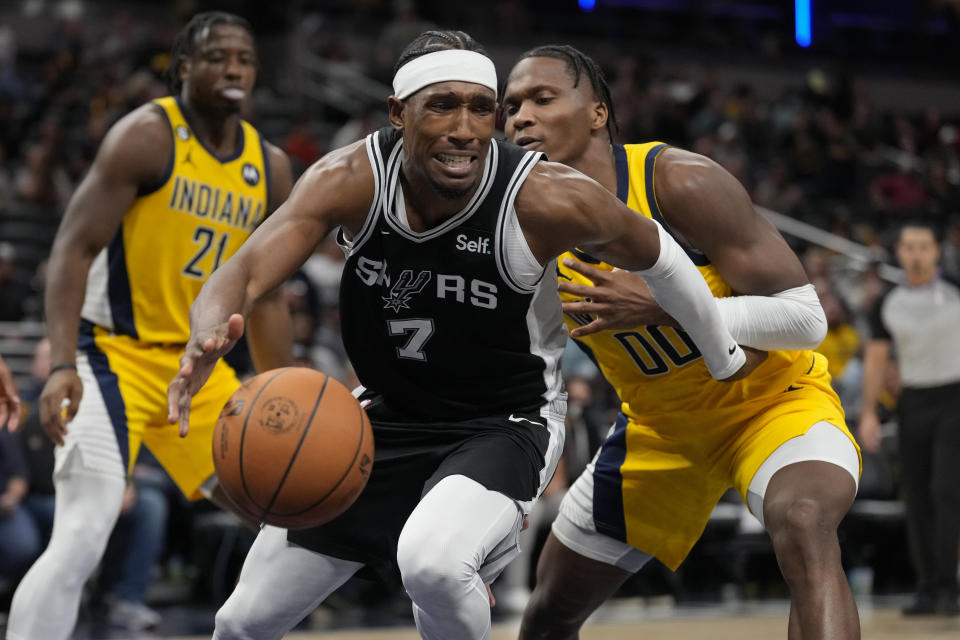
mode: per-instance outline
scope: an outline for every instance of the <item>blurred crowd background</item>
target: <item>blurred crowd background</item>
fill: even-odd
[[[247,17],[256,29],[262,68],[247,118],[291,156],[297,174],[322,155],[383,125],[392,66],[403,46],[431,26],[465,29],[486,46],[503,79],[517,55],[536,44],[571,42],[602,63],[611,85],[623,142],[662,140],[712,157],[742,181],[757,204],[794,221],[785,234],[803,261],[826,309],[831,331],[822,347],[853,428],[860,398],[860,357],[871,306],[896,276],[889,250],[894,233],[903,221],[920,219],[938,229],[944,275],[960,278],[960,6],[956,0],[883,1],[844,0],[816,3],[812,46],[801,49],[794,40],[793,3],[774,0],[528,0],[451,3],[443,0],[292,0],[287,2],[172,0],[0,0],[0,350],[14,369],[30,411],[22,441],[30,465],[31,501],[50,504],[50,446],[36,424],[35,400],[50,368],[41,323],[45,260],[61,214],[108,128],[130,109],[167,92],[162,79],[173,35],[199,10],[225,9]],[[204,505],[187,505],[146,459],[136,485],[157,489],[158,536],[148,601],[156,605],[205,602],[214,605],[227,596],[250,534]],[[652,565],[625,587],[625,595],[670,596],[676,601],[785,596],[769,543],[735,498],[720,505],[706,535],[677,575]],[[860,496],[842,531],[846,562],[858,596],[908,591],[912,583],[905,555],[894,438],[887,438],[884,454],[866,456]],[[343,254],[328,240],[284,288],[293,314],[297,358],[349,383],[353,376],[339,336],[338,287]],[[544,510],[583,467],[617,411],[615,399],[591,363],[570,349],[565,366],[571,397],[565,473],[559,474]],[[348,616],[359,608],[407,616],[407,605],[383,606],[395,596],[380,586],[352,586],[325,605],[326,615]],[[499,590],[505,612],[524,598],[531,576],[522,563]],[[884,403],[892,412],[898,391],[896,369],[891,367]],[[16,572],[0,577],[0,594],[11,591]],[[531,529],[531,544],[544,535],[550,517]],[[241,348],[232,358],[238,369],[250,371]],[[87,605],[95,608],[97,587]]]

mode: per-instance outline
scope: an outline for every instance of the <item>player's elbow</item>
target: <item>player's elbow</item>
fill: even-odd
[[[809,339],[807,349],[815,349],[823,342],[827,335],[828,331],[828,325],[826,317],[822,308],[818,304],[816,310],[811,310],[808,331]]]
[[[799,326],[796,334],[798,343],[796,348],[803,349],[815,349],[823,342],[828,332],[828,322],[822,306],[814,293],[795,300],[796,304],[800,307],[798,315]]]

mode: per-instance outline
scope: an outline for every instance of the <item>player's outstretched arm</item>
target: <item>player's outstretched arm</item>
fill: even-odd
[[[155,183],[162,179],[173,151],[172,137],[164,116],[155,105],[149,104],[139,108],[119,121],[107,134],[90,169],[71,198],[55,238],[48,265],[44,302],[47,331],[51,344],[51,359],[54,369],[41,394],[39,405],[41,425],[54,443],[62,446],[68,423],[76,413],[82,393],[82,385],[75,368],[77,333],[90,265],[102,248],[112,239],[141,186]],[[65,399],[69,402],[65,418],[61,410]]]
[[[2,357],[0,357],[0,430],[6,425],[9,431],[14,432],[18,428],[21,412],[21,403],[19,393],[10,371]]]
[[[251,355],[257,372],[293,365],[291,318],[288,305],[283,295],[282,285],[262,297],[252,308],[248,319],[247,330]],[[270,173],[270,210],[271,214],[289,197],[292,187],[292,172],[289,159],[283,151],[272,145],[266,144]]]
[[[232,257],[212,274],[191,307],[191,335],[181,361],[181,369],[168,388],[168,418],[171,423],[179,421],[181,435],[187,434],[190,401],[209,376],[217,360],[231,348],[242,332],[243,321],[255,303],[290,277],[312,252],[316,244],[336,226],[342,226],[349,235],[358,232],[373,201],[374,181],[363,141],[328,154],[307,170],[294,187],[289,197],[250,237]]]
[[[516,206],[521,225],[532,251],[542,263],[566,250],[577,246],[613,265],[640,273],[647,281],[655,297],[667,312],[676,318],[697,344],[712,375],[721,380],[739,379],[759,363],[747,357],[724,327],[711,292],[699,272],[676,242],[655,222],[635,213],[595,181],[567,167],[553,163],[540,163],[531,173],[518,194]]]

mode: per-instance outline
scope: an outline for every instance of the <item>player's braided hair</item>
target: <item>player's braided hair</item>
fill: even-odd
[[[438,51],[454,49],[477,52],[486,55],[484,48],[468,34],[462,31],[452,30],[430,30],[422,33],[407,46],[400,55],[393,69],[394,74],[406,63],[420,56]]]
[[[177,35],[172,45],[169,62],[165,75],[166,82],[172,94],[177,95],[181,89],[181,81],[179,75],[179,63],[181,56],[191,57],[195,52],[198,38],[209,28],[218,25],[233,25],[241,27],[253,36],[253,29],[251,25],[246,19],[231,13],[216,11],[197,13]]]
[[[551,44],[535,47],[522,54],[520,60],[533,57],[549,57],[563,61],[574,80],[574,88],[579,85],[582,74],[586,74],[597,99],[607,107],[608,115],[606,127],[611,142],[615,141],[619,128],[616,120],[613,102],[608,84],[605,75],[600,67],[593,59],[571,45],[557,45]]]

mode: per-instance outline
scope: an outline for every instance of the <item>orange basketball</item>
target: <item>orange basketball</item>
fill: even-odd
[[[329,522],[347,509],[355,500],[366,484],[372,467],[374,448],[371,426],[365,412],[346,387],[326,374],[309,369],[289,367],[267,371],[248,380],[229,399],[219,417],[214,434],[213,449],[216,472],[225,493],[240,511],[261,522],[292,529],[313,527]]]

